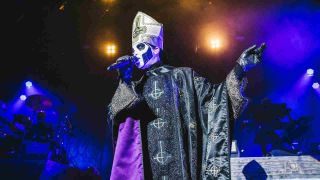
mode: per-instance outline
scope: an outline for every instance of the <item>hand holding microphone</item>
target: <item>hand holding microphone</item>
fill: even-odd
[[[117,59],[115,63],[111,64],[107,69],[109,71],[114,70],[116,69],[118,73],[119,78],[128,84],[131,82],[132,76],[133,66],[136,59],[136,57],[135,56],[131,56],[125,55],[127,56],[122,56]]]
[[[127,55],[119,57],[116,61],[117,62],[112,64],[106,69],[109,71],[116,69],[120,69],[125,68],[130,65],[134,64],[134,63],[136,59],[136,57],[134,56],[130,56]]]

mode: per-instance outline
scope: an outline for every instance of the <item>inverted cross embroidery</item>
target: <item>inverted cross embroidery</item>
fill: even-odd
[[[214,166],[212,166],[212,167],[206,170],[206,173],[207,171],[209,175],[214,175],[212,176],[217,177],[219,172],[220,172],[221,168]]]
[[[162,145],[162,141],[159,141],[160,150],[153,159],[154,159],[162,165],[163,165],[167,162],[170,157],[171,159],[171,155],[168,153],[164,151],[163,150]]]
[[[157,87],[157,81],[154,81],[154,88],[151,93],[150,96],[154,99],[156,100],[160,98],[160,96],[164,93],[161,89]]]
[[[166,121],[161,118],[159,118],[155,119],[152,123],[152,124],[155,128],[160,129],[163,127],[166,122]],[[156,115],[159,116],[159,108],[156,108]]]
[[[196,123],[195,122],[191,122],[190,124],[189,122],[189,127],[190,129],[194,129],[196,127]]]
[[[158,129],[161,129],[164,125],[166,122],[161,118],[157,118],[156,121],[155,119],[153,123],[152,121],[152,125]]]
[[[212,132],[209,137],[210,137],[210,138],[213,142],[214,144],[219,138],[219,134],[214,132]]]
[[[152,125],[158,129],[161,129],[164,125],[166,122],[166,121],[161,118],[159,118],[155,119],[152,123]],[[159,108],[156,108],[156,115],[159,116]]]

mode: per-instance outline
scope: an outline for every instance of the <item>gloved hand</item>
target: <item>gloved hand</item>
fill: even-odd
[[[118,77],[122,80],[128,84],[130,84],[131,83],[133,67],[133,63],[129,63],[129,64],[121,68],[117,69]],[[121,62],[122,61],[127,61],[129,57],[127,54],[126,56],[122,56],[117,59],[116,62],[117,63]]]
[[[253,46],[245,50],[241,55],[237,61],[239,64],[243,69],[246,73],[248,71],[259,63],[261,62],[261,57],[264,50],[266,46],[265,43],[262,43],[260,47],[257,48],[256,45]]]

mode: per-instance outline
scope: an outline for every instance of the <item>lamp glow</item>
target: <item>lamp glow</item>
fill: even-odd
[[[314,82],[316,83],[313,83],[312,87],[315,89],[318,89],[320,86],[318,82]]]
[[[312,69],[308,69],[307,72],[308,77],[309,76],[313,76],[314,74],[314,70]]]
[[[210,42],[211,48],[216,49],[221,47],[221,43],[220,39],[212,39]]]
[[[110,44],[106,45],[106,51],[105,51],[107,55],[111,56],[112,55],[116,54],[116,46],[113,44]]]
[[[21,95],[20,98],[20,100],[25,101],[27,99],[26,95]]]
[[[32,82],[28,81],[25,83],[26,88],[27,87],[28,88],[32,87]]]

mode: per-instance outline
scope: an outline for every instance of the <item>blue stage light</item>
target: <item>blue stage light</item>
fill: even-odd
[[[312,69],[308,69],[307,72],[308,77],[309,76],[313,76],[314,74],[314,70]]]
[[[20,98],[20,100],[25,101],[27,97],[25,96],[27,95],[21,95]]]
[[[30,88],[32,86],[32,82],[31,81],[27,81],[25,84],[27,88]]]
[[[318,84],[320,83],[317,82],[313,83],[312,87],[315,89],[318,89],[320,85]]]

